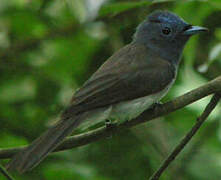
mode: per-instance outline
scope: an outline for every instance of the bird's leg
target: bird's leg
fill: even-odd
[[[115,126],[116,122],[115,124],[111,119],[106,119],[105,122],[106,129],[110,130],[111,129]]]
[[[115,123],[110,119],[106,119],[105,122],[105,124],[107,131],[110,131],[110,136],[109,134],[108,138],[112,138],[112,132],[111,132],[113,128],[116,124],[117,123]]]

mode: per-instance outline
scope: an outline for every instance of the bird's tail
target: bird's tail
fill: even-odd
[[[71,133],[73,129],[77,127],[79,124],[79,117],[75,117],[75,119],[69,119],[60,121],[59,123],[52,127],[46,132],[38,138],[31,144],[26,148],[17,153],[12,159],[6,166],[6,167],[9,171],[12,170],[16,170],[22,173],[33,168],[34,167],[39,163],[51,152],[61,143],[63,139]]]

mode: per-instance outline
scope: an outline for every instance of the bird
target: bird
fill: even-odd
[[[121,123],[136,118],[143,112],[154,104],[159,102],[167,93],[173,84],[176,78],[182,53],[185,45],[191,36],[208,30],[206,27],[194,26],[188,23],[173,12],[157,10],[148,15],[137,27],[131,42],[120,49],[109,58],[104,63],[76,92],[68,105],[61,115],[59,122],[50,128],[23,150],[17,153],[9,162],[6,166],[9,171],[16,170],[21,173],[32,169],[37,165],[64,140],[64,138],[72,133],[74,129],[78,128],[82,124],[86,122],[92,122],[98,120],[103,121],[107,120],[114,121]]]

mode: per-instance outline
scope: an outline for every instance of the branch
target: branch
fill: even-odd
[[[0,171],[3,175],[4,176],[8,179],[6,180],[14,180],[8,173],[1,164],[0,166]]]
[[[151,180],[158,180],[162,174],[170,164],[184,148],[187,144],[192,138],[196,133],[205,121],[209,115],[214,109],[218,103],[220,99],[220,95],[216,94],[212,97],[212,98],[208,105],[206,107],[204,111],[200,117],[199,117],[194,125],[191,129],[186,135],[175,148],[165,161],[162,164],[159,168],[153,175],[150,179]]]
[[[198,141],[195,136],[195,140],[196,142],[193,144],[191,146],[185,154],[179,161],[183,163],[179,163],[178,167],[176,166],[172,172],[172,176],[171,179],[177,179],[177,175],[178,177],[181,173],[183,179],[187,178],[188,173],[186,172],[187,170],[187,168],[191,162],[192,161],[193,161],[198,152],[197,150],[202,149],[202,146],[207,142],[209,138],[213,137],[217,131],[217,130],[219,126],[219,121],[214,121],[208,124],[207,123],[207,127],[201,135],[197,137]]]
[[[134,126],[154,119],[155,118],[168,114],[184,107],[190,104],[211,94],[221,92],[221,76],[219,76],[219,77],[207,83],[206,84],[172,100],[158,107],[158,105],[156,108],[147,110],[138,117],[137,118],[130,121],[125,122],[121,124],[113,124],[112,128],[101,127],[94,130],[77,135],[70,137],[69,137],[61,144],[54,150],[56,151],[60,151],[69,149],[85,145],[98,140],[109,136],[120,131],[125,128],[129,128]],[[0,159],[3,159],[10,158],[16,153],[20,150],[24,148],[25,147],[18,147],[20,148],[16,148],[2,149],[0,151]]]

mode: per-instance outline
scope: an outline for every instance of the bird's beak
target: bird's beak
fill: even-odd
[[[189,26],[189,28],[184,31],[184,35],[192,35],[197,34],[201,32],[206,32],[209,30],[207,28],[198,26]]]

